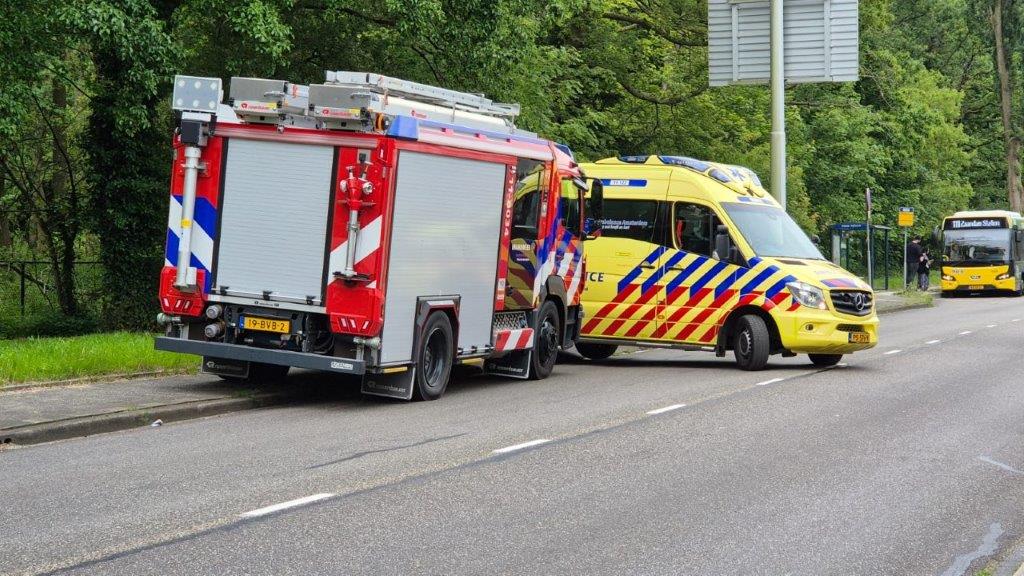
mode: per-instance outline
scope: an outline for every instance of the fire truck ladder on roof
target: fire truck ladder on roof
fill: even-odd
[[[328,127],[345,129],[360,115],[371,115],[374,119],[381,114],[388,119],[401,116],[504,133],[535,136],[531,133],[515,129],[514,121],[521,111],[518,104],[497,103],[481,95],[461,92],[365,72],[327,71],[326,76],[327,83],[309,86],[309,105],[314,116]]]

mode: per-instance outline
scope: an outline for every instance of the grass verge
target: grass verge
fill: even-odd
[[[184,371],[196,368],[199,362],[192,356],[156,351],[153,347],[153,335],[145,333],[120,332],[71,337],[0,340],[0,387],[18,383],[60,380],[103,375],[121,375],[149,371]]]

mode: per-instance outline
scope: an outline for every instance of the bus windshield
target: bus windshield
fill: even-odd
[[[944,232],[944,258],[948,263],[973,264],[992,264],[1005,263],[1010,260],[1010,229],[982,229],[974,230],[964,229],[962,230],[948,230]]]
[[[803,231],[783,209],[773,206],[737,203],[723,203],[724,208],[747,242],[759,257],[784,257],[800,259],[824,260],[819,250]]]

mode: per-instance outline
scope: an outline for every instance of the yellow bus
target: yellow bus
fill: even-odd
[[[582,300],[585,313],[578,350],[585,358],[602,359],[611,356],[618,345],[650,346],[712,351],[721,356],[732,350],[741,369],[764,369],[770,355],[808,354],[815,366],[834,366],[844,355],[877,345],[877,320],[870,286],[825,258],[810,239],[765,190],[755,174],[748,169],[674,156],[627,156],[583,165],[584,173],[603,184],[603,211],[585,246],[588,277]]]
[[[942,227],[942,237],[941,288],[943,296],[968,293],[999,292],[1020,296],[1024,289],[1024,219],[1019,213],[1000,210],[983,211],[962,211],[945,218]]]

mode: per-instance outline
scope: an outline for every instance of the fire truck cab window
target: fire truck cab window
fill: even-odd
[[[626,238],[653,243],[661,243],[656,234],[659,202],[653,201],[605,199],[602,223],[602,235],[608,237]]]
[[[528,160],[520,160],[517,166],[517,179],[512,214],[512,224],[514,229],[521,232],[531,231],[536,232],[538,226],[539,210],[542,196],[546,186],[544,165],[540,162]]]
[[[560,212],[562,224],[568,231],[578,237],[581,235],[581,205],[580,190],[571,179],[563,179],[561,185]]]
[[[711,256],[714,249],[714,232],[719,222],[713,211],[708,207],[696,204],[684,203],[676,203],[674,208],[673,231],[677,247],[682,250],[689,252],[706,256]]]

